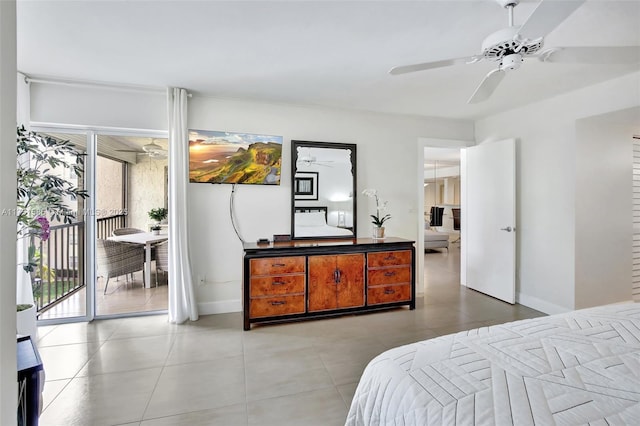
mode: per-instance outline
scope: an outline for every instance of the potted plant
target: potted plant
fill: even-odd
[[[391,215],[389,214],[382,216],[382,212],[386,209],[387,201],[383,201],[378,195],[377,190],[373,189],[363,189],[363,194],[371,198],[375,198],[376,204],[376,215],[369,215],[372,219],[373,229],[373,239],[383,239],[385,236],[385,230],[384,223],[391,218]]]
[[[36,309],[34,300],[38,295],[43,278],[49,279],[56,273],[41,265],[40,244],[48,239],[50,222],[55,221],[71,224],[77,215],[64,202],[87,197],[87,192],[78,188],[71,182],[61,177],[60,170],[67,169],[79,176],[83,173],[84,161],[84,154],[77,151],[71,142],[31,132],[20,126],[17,130],[17,236],[19,243],[19,258],[25,259],[21,264],[27,275],[19,278],[18,282],[30,288],[18,291],[19,297],[17,305],[19,334],[31,334],[35,332],[36,318]]]
[[[167,218],[168,212],[167,208],[161,207],[159,208],[155,208],[151,209],[148,213],[148,216],[158,224],[163,220]]]
[[[154,235],[158,235],[160,234],[161,226],[157,225],[153,225],[152,227],[151,225],[151,230]]]

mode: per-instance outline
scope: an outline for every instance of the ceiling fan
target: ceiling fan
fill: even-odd
[[[159,145],[153,142],[144,145],[139,149],[119,149],[115,151],[122,152],[131,152],[139,154],[143,154],[148,156],[152,158],[162,159],[167,157],[167,151]]]
[[[309,149],[308,155],[304,155],[301,151],[301,155],[297,159],[297,163],[307,167],[314,165],[329,167],[333,167],[330,165],[335,162],[332,160],[320,160],[315,156],[311,155],[311,149]]]
[[[640,62],[640,46],[590,47],[554,47],[543,50],[544,37],[573,13],[585,0],[551,0],[541,1],[522,26],[514,26],[514,9],[521,0],[495,0],[508,11],[508,27],[491,34],[482,42],[482,50],[479,55],[394,67],[389,72],[392,76],[460,64],[470,64],[484,60],[496,62],[499,66],[487,74],[468,101],[469,105],[487,100],[495,90],[508,72],[518,69],[524,60],[532,58],[544,62],[602,64],[632,64]]]
[[[297,162],[302,165],[308,167],[314,165],[329,167],[333,167],[330,165],[335,162],[334,161],[328,160],[318,160],[316,157],[312,156],[304,156],[298,158]]]

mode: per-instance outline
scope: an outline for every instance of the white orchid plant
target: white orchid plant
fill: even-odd
[[[389,214],[382,215],[386,207],[388,202],[381,199],[378,194],[377,190],[373,189],[365,189],[361,192],[365,195],[371,198],[375,198],[376,204],[376,214],[370,216],[374,225],[379,228],[383,226],[385,221],[389,220],[392,216]]]

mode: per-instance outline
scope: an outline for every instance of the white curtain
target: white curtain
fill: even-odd
[[[190,264],[187,233],[187,216],[188,154],[187,101],[187,93],[185,89],[177,88],[167,88],[167,95],[169,134],[169,287],[168,311],[170,323],[181,323],[189,319],[193,321],[198,320],[198,315]]]

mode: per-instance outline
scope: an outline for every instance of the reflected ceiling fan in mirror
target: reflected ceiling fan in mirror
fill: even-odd
[[[297,159],[297,164],[302,166],[309,167],[313,165],[328,167],[332,167],[334,160],[320,160],[315,156],[311,155],[311,150],[309,149],[306,155],[300,155]],[[302,148],[300,152],[302,154]]]
[[[543,62],[597,64],[631,64],[640,63],[640,46],[555,47],[543,49],[544,37],[558,26],[583,4],[584,0],[542,0],[522,26],[514,26],[514,9],[521,0],[495,0],[508,11],[508,27],[493,33],[483,40],[481,53],[474,56],[449,59],[395,67],[388,72],[392,75],[396,75],[462,64],[472,64],[483,60],[496,62],[499,66],[487,74],[468,101],[469,104],[479,103],[488,99],[496,89],[507,73],[519,68],[525,59],[536,59]]]

